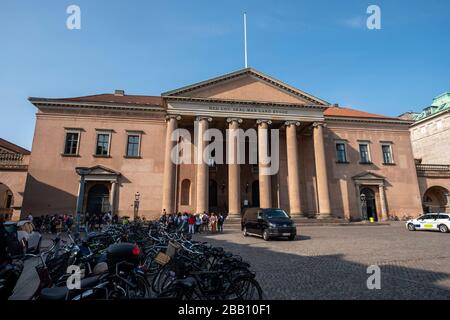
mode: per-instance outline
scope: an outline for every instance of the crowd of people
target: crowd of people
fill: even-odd
[[[193,234],[198,233],[223,233],[223,226],[226,216],[220,213],[211,213],[209,214],[205,212],[201,214],[197,214],[183,213],[179,212],[175,214],[168,214],[164,209],[160,218],[160,222],[167,225],[168,228],[175,228],[184,232]]]
[[[175,214],[167,214],[164,210],[160,218],[160,222],[164,223],[170,228],[175,228],[191,234],[200,233],[223,233],[223,225],[227,215],[220,213],[207,213],[197,214],[183,213],[179,212]],[[30,214],[28,218],[34,225],[36,229],[42,232],[54,233],[71,230],[76,222],[72,214],[63,214],[45,215],[34,217]],[[115,224],[129,220],[125,219],[119,219],[117,214],[112,215],[111,212],[94,214],[87,212],[82,218],[81,224],[88,230],[92,231],[101,229],[104,225],[111,224]]]
[[[76,222],[72,214],[63,214],[45,215],[34,217],[31,213],[28,218],[33,224],[37,230],[42,231],[40,232],[54,233],[71,230],[73,226]],[[113,215],[109,212],[102,214],[101,213],[95,214],[90,214],[87,212],[82,219],[81,224],[85,226],[89,230],[97,230],[101,229],[103,225],[114,223],[118,223],[119,221],[117,214]]]

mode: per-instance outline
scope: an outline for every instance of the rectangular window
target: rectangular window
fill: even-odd
[[[126,152],[127,157],[139,157],[140,155],[140,135],[134,134],[129,134],[127,138],[127,154]]]
[[[392,153],[392,146],[389,144],[384,144],[386,145],[382,145],[383,161],[384,164],[392,164],[394,163]]]
[[[346,145],[345,143],[336,143],[336,152],[337,162],[341,163],[345,163],[347,162]]]
[[[109,156],[110,136],[111,136],[110,133],[97,133],[97,139],[96,150],[95,154],[98,156]]]
[[[360,144],[359,146],[360,158],[360,162],[363,163],[370,163],[370,159],[369,150],[368,144]]]
[[[64,149],[64,154],[67,155],[78,155],[78,150],[80,133],[78,132],[66,132],[65,144]]]

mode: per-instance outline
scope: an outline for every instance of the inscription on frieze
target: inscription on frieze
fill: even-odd
[[[257,108],[253,107],[237,106],[208,106],[208,109],[212,111],[231,111],[235,112],[254,113],[262,113],[281,114],[288,114],[287,110],[273,108]]]

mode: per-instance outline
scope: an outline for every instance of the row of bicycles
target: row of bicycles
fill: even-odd
[[[263,292],[248,264],[239,256],[204,242],[193,241],[190,236],[176,230],[170,230],[158,222],[139,223],[124,225],[108,225],[100,232],[91,233],[82,238],[77,235],[69,234],[65,237],[56,236],[51,246],[37,255],[27,254],[26,258],[32,258],[38,262],[35,267],[39,280],[39,284],[31,298],[37,300],[104,300],[127,299],[170,299],[193,300],[262,300]]]

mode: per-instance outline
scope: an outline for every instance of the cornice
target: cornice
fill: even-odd
[[[104,109],[113,110],[143,111],[160,112],[165,112],[165,108],[161,106],[155,106],[143,104],[138,104],[128,105],[113,103],[98,103],[82,102],[84,103],[76,102],[54,101],[49,101],[44,99],[36,98],[30,98],[29,101],[39,109],[43,108],[56,109],[67,109],[69,108],[74,109],[78,108],[94,110]]]
[[[433,120],[445,114],[446,113],[450,113],[450,109],[445,109],[447,110],[444,110],[435,114],[431,115],[427,117],[417,121],[411,124],[411,128],[425,123],[429,121],[429,120]]]
[[[347,117],[336,117],[324,116],[325,122],[333,123],[370,123],[389,124],[393,124],[404,125],[409,127],[411,123],[411,121],[407,120],[396,119],[378,118],[369,118]]]
[[[179,101],[184,102],[210,103],[234,104],[237,105],[257,105],[266,107],[270,106],[303,108],[324,110],[328,108],[328,106],[326,106],[315,104],[305,104],[287,103],[279,102],[263,101],[241,100],[231,100],[225,99],[207,98],[189,97],[167,96],[162,97],[166,102],[166,103]]]

